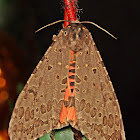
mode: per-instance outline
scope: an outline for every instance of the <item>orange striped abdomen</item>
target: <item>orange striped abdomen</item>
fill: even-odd
[[[62,123],[66,122],[70,120],[74,122],[75,124],[76,122],[76,118],[75,103],[75,71],[76,57],[76,53],[74,53],[71,49],[70,52],[70,59],[69,70],[67,84],[65,91],[64,100],[62,107],[62,109],[60,115],[60,122]]]

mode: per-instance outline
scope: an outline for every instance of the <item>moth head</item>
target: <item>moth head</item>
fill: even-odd
[[[71,23],[71,24],[64,28],[63,27],[61,34],[62,32],[62,39],[64,44],[67,45],[68,45],[68,46],[72,51],[77,52],[81,50],[85,49],[85,46],[86,48],[89,42],[90,34],[90,33],[86,27],[79,23]]]

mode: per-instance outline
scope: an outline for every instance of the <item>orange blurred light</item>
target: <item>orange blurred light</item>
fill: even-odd
[[[0,103],[1,103],[5,102],[8,98],[9,97],[9,93],[6,91],[1,91],[0,94]]]
[[[8,131],[6,129],[3,131],[3,135],[6,137],[8,137]]]
[[[2,131],[4,132],[0,131],[0,140],[9,140],[8,134],[7,130]]]
[[[0,67],[0,77],[2,75],[2,71]]]
[[[0,133],[0,140],[4,140],[3,139]]]
[[[6,84],[6,80],[2,77],[0,77],[0,88],[4,87]]]

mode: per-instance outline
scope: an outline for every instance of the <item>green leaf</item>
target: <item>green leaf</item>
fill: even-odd
[[[50,133],[48,133],[43,136],[38,139],[42,140],[51,140]]]
[[[54,129],[51,133],[51,135],[50,137],[50,133],[48,133],[40,138],[38,139],[43,140],[74,140],[74,134],[70,126],[68,126],[61,129],[55,130]],[[88,140],[84,135],[82,139],[83,140]]]
[[[88,140],[84,135],[82,139],[83,140]]]
[[[63,129],[55,130],[55,140],[74,140],[73,132],[72,131],[70,127],[64,127]]]

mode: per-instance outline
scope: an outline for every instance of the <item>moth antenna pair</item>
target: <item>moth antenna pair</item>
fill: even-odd
[[[77,20],[75,21],[70,22],[73,23],[88,23],[93,25],[100,29],[115,39],[118,39],[116,37],[106,30],[95,23],[90,21],[83,21],[81,22]],[[36,33],[45,28],[52,25],[62,22],[66,21],[68,20],[59,20],[54,22],[53,22],[42,27],[35,31],[35,33]]]

